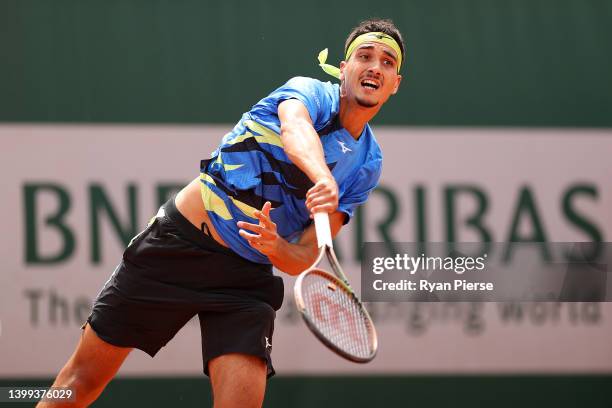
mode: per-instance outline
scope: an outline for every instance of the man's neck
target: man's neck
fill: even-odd
[[[341,96],[340,101],[339,117],[340,123],[351,135],[356,140],[358,140],[366,124],[377,114],[380,109],[380,106],[369,108],[362,107],[355,102],[349,102],[346,98]]]

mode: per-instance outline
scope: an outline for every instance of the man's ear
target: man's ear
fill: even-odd
[[[340,72],[340,81],[343,81],[344,79],[344,69],[346,65],[346,63],[345,61],[341,61],[339,66]]]
[[[394,95],[396,94],[399,88],[402,78],[402,76],[398,74],[395,85],[391,94]]]

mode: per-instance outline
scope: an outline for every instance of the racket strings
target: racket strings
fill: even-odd
[[[303,287],[303,292],[306,308],[311,316],[311,320],[316,326],[319,331],[337,347],[352,355],[362,358],[367,358],[372,355],[373,351],[370,322],[362,309],[362,306],[352,293],[345,291],[342,287],[334,285],[327,278],[313,274]],[[335,286],[330,290],[330,284]]]

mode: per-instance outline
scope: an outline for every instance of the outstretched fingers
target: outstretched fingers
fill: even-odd
[[[249,244],[252,247],[263,253],[267,254],[274,250],[278,238],[276,225],[270,217],[271,203],[266,201],[261,211],[257,210],[252,214],[259,220],[259,224],[255,224],[243,221],[239,221],[236,225],[240,228],[239,235],[245,239]]]

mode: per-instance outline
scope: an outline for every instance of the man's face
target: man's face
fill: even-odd
[[[372,42],[362,44],[353,52],[348,61],[343,61],[340,66],[341,72],[340,78],[343,83],[343,96],[353,99],[361,106],[367,108],[376,107],[385,103],[389,97],[397,92],[402,77],[397,72],[397,55],[392,48],[384,44]]]

